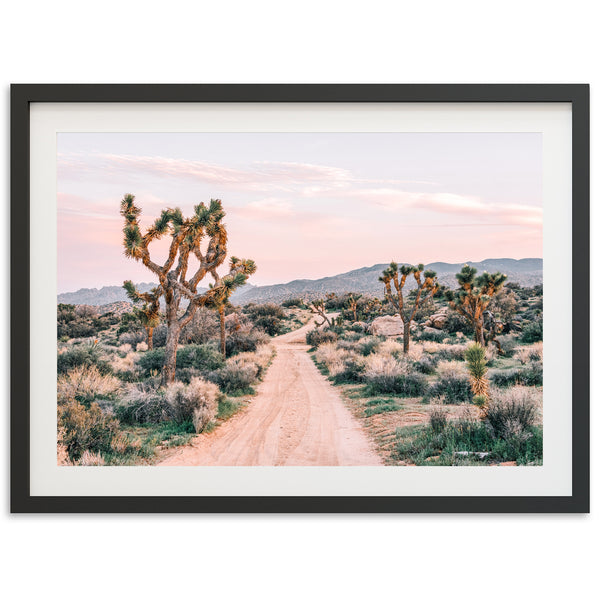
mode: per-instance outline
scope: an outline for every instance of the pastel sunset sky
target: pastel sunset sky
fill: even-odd
[[[412,263],[477,261],[487,258],[542,257],[542,135],[535,133],[116,133],[60,133],[58,137],[58,292],[120,284],[126,279],[142,282],[155,280],[143,266],[123,256],[119,202],[125,193],[134,193],[142,210],[142,225],[149,225],[165,207],[180,207],[187,216],[197,203],[220,197],[226,213],[230,255],[255,259],[259,270],[249,281],[257,286],[303,278],[313,279],[392,260]],[[156,253],[163,258],[166,246],[162,242]]]

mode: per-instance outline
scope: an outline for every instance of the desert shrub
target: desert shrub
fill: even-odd
[[[516,385],[536,386],[543,385],[543,365],[539,362],[532,362],[529,367],[522,369],[510,369],[493,372],[490,377],[491,383],[499,387],[506,387]]]
[[[76,367],[65,374],[59,376],[57,384],[57,394],[58,402],[64,402],[70,399],[74,399],[89,408],[92,402],[105,401],[114,401],[121,385],[120,381],[114,376],[101,374],[95,365],[85,365]]]
[[[324,343],[335,342],[338,338],[337,334],[330,330],[318,328],[309,331],[306,335],[306,343],[314,347],[317,347]]]
[[[111,440],[118,430],[119,424],[115,418],[107,414],[94,402],[88,409],[74,399],[68,399],[58,405],[58,426],[61,433],[61,442],[66,449],[71,460],[79,460],[85,451],[96,452],[106,452],[110,450]]]
[[[164,391],[155,389],[146,383],[140,383],[138,384],[131,384],[126,390],[116,408],[116,413],[120,421],[127,424],[134,424],[157,423],[170,420],[174,417],[172,407],[165,397]]]
[[[415,397],[420,396],[425,392],[426,386],[426,382],[424,376],[419,373],[408,373],[410,374],[399,375],[373,374],[365,375],[365,380],[367,383],[367,392],[369,395],[382,394],[392,394],[404,397]]]
[[[281,306],[288,308],[297,307],[303,307],[304,305],[304,301],[300,298],[291,298],[287,300],[286,300],[281,303]]]
[[[443,360],[439,361],[436,367],[437,374],[441,377],[466,377],[468,372],[466,364],[463,362],[451,361]]]
[[[442,331],[432,331],[429,330],[425,331],[419,331],[413,336],[415,340],[424,341],[442,342],[446,336],[446,332]]]
[[[447,414],[445,410],[441,406],[436,404],[437,405],[433,405],[429,414],[429,423],[434,433],[438,434],[442,432],[445,428],[447,424]]]
[[[331,374],[342,369],[344,360],[353,354],[350,350],[340,347],[334,342],[329,342],[319,345],[315,353],[315,360],[319,363],[323,363]]]
[[[526,364],[532,361],[543,361],[543,342],[535,342],[532,346],[519,348],[515,354],[515,356],[522,364]]]
[[[129,331],[121,334],[118,339],[120,344],[128,344],[134,347],[139,343],[147,341],[147,336],[146,331],[142,329],[142,330],[133,331]]]
[[[523,328],[520,338],[523,343],[530,343],[539,342],[543,340],[543,321],[539,320],[528,324]]]
[[[341,365],[334,371],[330,370],[333,382],[337,384],[346,383],[358,383],[363,381],[363,375],[366,367],[365,362],[363,357],[355,354],[351,354],[343,360]]]
[[[166,387],[165,398],[172,408],[173,420],[178,423],[189,421],[193,422],[196,433],[200,433],[210,421],[214,419],[217,413],[219,399],[221,395],[217,386],[210,382],[200,378],[193,378],[187,386],[180,382],[175,382]]]
[[[101,331],[108,329],[112,325],[118,323],[119,319],[112,313],[107,313],[99,316],[97,307],[81,305],[57,304],[57,338],[82,338],[95,336]]]
[[[257,380],[257,370],[253,365],[243,364],[232,362],[228,362],[224,367],[219,370],[214,372],[209,376],[210,380],[217,384],[220,389],[227,394],[233,396],[238,396],[252,394],[255,392],[252,386]]]
[[[245,310],[256,328],[263,330],[267,334],[272,336],[280,334],[284,328],[283,320],[287,318],[286,312],[278,305],[274,303],[263,303],[265,304],[248,305]]]
[[[509,357],[513,356],[514,353],[517,346],[517,340],[515,335],[507,335],[497,336],[496,339],[500,344],[504,356]]]
[[[228,364],[237,364],[241,366],[250,366],[255,370],[255,379],[262,379],[270,364],[274,355],[274,351],[272,346],[267,344],[259,346],[255,352],[251,352],[241,353],[228,359]]]
[[[397,341],[393,339],[387,339],[381,342],[377,350],[377,354],[382,355],[392,356],[398,358],[403,356],[403,345]]]
[[[369,356],[377,350],[379,346],[379,341],[377,338],[369,337],[370,338],[363,339],[358,346],[358,350],[362,356]]]
[[[459,314],[454,311],[450,311],[447,315],[446,323],[444,327],[445,330],[450,333],[456,333],[460,332],[470,337],[473,333],[473,328],[470,324],[466,318]]]
[[[199,345],[191,344],[177,349],[176,364],[177,368],[195,368],[204,372],[209,372],[221,368],[224,363],[224,359],[217,347],[213,344],[207,344]]]
[[[457,361],[463,360],[465,356],[466,345],[462,344],[442,344],[437,352],[437,356],[440,360]]]
[[[486,421],[490,426],[495,436],[508,440],[514,439],[523,441],[532,435],[530,431],[535,422],[537,414],[536,402],[527,394],[527,390],[514,389],[511,394],[494,398],[489,404],[486,416]]]
[[[165,352],[164,348],[156,348],[140,355],[138,359],[138,366],[146,377],[153,372],[157,372],[161,370],[164,364]]]
[[[90,366],[95,366],[101,374],[109,374],[112,370],[110,364],[101,357],[100,349],[97,345],[85,344],[80,344],[67,349],[63,352],[60,352],[57,357],[57,371],[59,375],[66,373],[75,367]]]
[[[227,337],[226,342],[226,353],[228,357],[243,352],[255,352],[259,346],[268,344],[269,338],[264,332],[256,329],[253,329],[248,332],[238,331],[230,333]]]
[[[103,466],[106,464],[104,459],[100,453],[96,452],[90,452],[89,450],[85,450],[77,462],[77,466]]]
[[[410,367],[406,361],[399,361],[392,356],[375,354],[367,358],[367,365],[364,374],[364,380],[367,384],[366,391],[367,395],[386,394],[393,394],[405,397],[414,397],[422,395],[426,388],[425,378],[421,373],[410,373]]]
[[[414,367],[417,372],[425,374],[431,374],[435,372],[436,368],[436,359],[429,355],[424,355],[414,362]]]
[[[181,333],[181,340],[187,343],[199,344],[203,344],[208,342],[219,335],[219,318],[217,313],[213,310],[203,307],[199,307],[191,320],[183,329]],[[154,344],[158,346],[166,345],[166,326],[164,333],[164,342],[157,344],[157,334],[162,341],[162,329],[160,327],[155,330]]]
[[[439,399],[447,404],[453,404],[470,403],[473,396],[469,379],[467,375],[461,375],[457,373],[448,372],[439,377],[437,381],[430,386],[426,395],[428,399],[435,398]]]
[[[153,348],[161,348],[165,346],[168,332],[168,328],[166,324],[160,324],[154,329],[152,338],[153,340]],[[182,334],[180,338],[181,342],[185,339]]]

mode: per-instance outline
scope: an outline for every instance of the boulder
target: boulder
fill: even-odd
[[[372,335],[393,336],[403,335],[404,325],[400,316],[396,315],[392,316],[387,315],[375,318],[369,327],[369,331]]]
[[[447,322],[448,316],[446,311],[442,311],[429,317],[424,324],[425,326],[440,330],[445,327]]]

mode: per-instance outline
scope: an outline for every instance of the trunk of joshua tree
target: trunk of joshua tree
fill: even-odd
[[[169,323],[168,328],[165,350],[165,356],[161,380],[161,386],[164,386],[175,381],[176,359],[177,348],[181,330],[177,322],[173,323]]]
[[[410,321],[406,321],[408,322],[404,322],[403,341],[403,351],[404,353],[408,353],[409,349],[410,339]]]
[[[475,320],[475,341],[479,343],[483,346],[485,346],[485,343],[483,327],[483,318]]]
[[[220,305],[219,309],[220,329],[220,333],[221,351],[224,358],[226,357],[226,343],[225,326],[225,322],[224,307]]]
[[[150,327],[147,331],[147,342],[148,350],[152,350],[153,348],[153,331],[154,327]]]

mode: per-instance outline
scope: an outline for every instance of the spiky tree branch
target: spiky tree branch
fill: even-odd
[[[392,304],[400,316],[404,326],[403,349],[406,354],[409,350],[410,338],[410,326],[420,305],[426,302],[435,294],[439,287],[436,273],[431,270],[425,271],[424,264],[414,265],[399,265],[395,262],[391,262],[389,267],[385,269],[379,279],[385,285],[385,299]],[[417,285],[415,297],[411,308],[404,298],[403,291],[407,279],[412,273]]]
[[[225,215],[220,200],[211,200],[207,207],[203,202],[194,207],[194,214],[186,219],[179,208],[166,208],[142,236],[139,220],[141,210],[135,203],[135,197],[127,193],[122,200],[120,212],[124,219],[123,240],[125,255],[141,262],[158,277],[159,284],[154,294],[164,298],[168,331],[165,358],[162,375],[162,385],[174,381],[176,349],[181,330],[192,318],[199,307],[217,302],[220,298],[246,282],[248,277],[257,270],[253,261],[231,258],[229,273],[221,278],[216,270],[225,262],[227,251],[227,234],[223,219]],[[159,240],[166,235],[171,237],[167,258],[162,265],[151,259],[149,247],[152,242]],[[209,274],[214,282],[207,292],[197,293],[198,285]],[[188,279],[189,256],[194,256],[199,264],[196,270]],[[182,299],[188,302],[185,312],[180,317],[179,310]],[[132,296],[146,299],[133,288]],[[201,244],[207,237],[208,242],[203,253]]]
[[[487,345],[484,334],[484,314],[493,297],[500,291],[507,278],[506,274],[498,273],[492,274],[485,272],[478,276],[475,268],[465,264],[460,272],[455,275],[460,287],[457,291],[447,290],[445,296],[451,308],[463,316],[473,325],[475,331],[474,339],[483,346]]]

